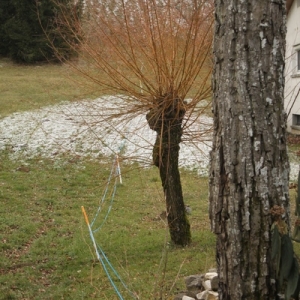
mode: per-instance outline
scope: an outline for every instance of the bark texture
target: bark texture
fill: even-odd
[[[212,228],[217,238],[216,248],[218,269],[220,278],[220,299],[232,300],[237,299],[276,299],[276,289],[270,251],[272,218],[269,211],[275,204],[283,207],[286,213],[283,217],[289,225],[289,202],[288,189],[289,167],[287,153],[285,116],[283,102],[284,76],[283,78],[285,39],[285,1],[281,0],[272,1],[252,0],[215,0],[214,72],[212,82],[213,94],[214,135],[211,157],[210,184],[210,216]]]
[[[178,163],[181,138],[182,134],[182,123],[185,113],[184,103],[180,98],[174,97],[171,92],[169,95],[164,95],[159,99],[154,99],[154,106],[149,112],[146,117],[149,125],[152,130],[156,131],[157,135],[155,144],[153,150],[153,162],[159,169],[166,202],[167,217],[169,230],[172,242],[177,245],[184,246],[188,245],[191,241],[190,225],[186,215],[179,170],[179,163]]]

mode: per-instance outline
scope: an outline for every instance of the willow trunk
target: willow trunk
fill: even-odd
[[[182,134],[182,123],[185,112],[185,109],[180,105],[181,101],[174,99],[171,106],[163,107],[163,102],[155,101],[155,106],[147,115],[147,120],[151,129],[156,131],[157,135],[155,144],[153,148],[153,163],[158,167],[163,188],[166,204],[166,211],[170,236],[172,241],[175,245],[184,246],[188,245],[191,241],[190,225],[186,215],[179,169],[179,153]]]
[[[248,299],[246,300],[276,299],[277,295],[273,265],[271,259],[271,230],[272,218],[269,211],[275,204],[285,209],[283,217],[289,226],[289,195],[288,190],[289,166],[287,153],[285,115],[283,103],[284,76],[285,22],[285,1],[239,0],[215,0],[214,67],[212,83],[213,91],[213,105],[214,125],[213,146],[211,154],[210,183],[210,216],[212,229],[216,236],[216,254],[219,277],[219,299],[233,300]]]

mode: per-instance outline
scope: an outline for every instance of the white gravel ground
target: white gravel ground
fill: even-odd
[[[12,158],[19,158],[23,156],[32,157],[39,155],[43,157],[54,157],[58,154],[63,153],[74,155],[97,157],[108,156],[121,151],[120,155],[127,161],[136,161],[147,165],[151,165],[152,146],[155,141],[155,132],[148,127],[146,119],[144,115],[133,117],[129,120],[107,120],[106,116],[109,114],[109,110],[117,106],[118,98],[114,97],[104,97],[91,101],[83,101],[46,107],[38,110],[16,113],[0,120],[0,150],[9,147],[12,151]],[[190,169],[195,169],[201,174],[206,175],[209,161],[210,141],[197,141],[191,142],[182,142],[180,152],[180,165]],[[190,126],[191,130],[202,132],[206,130],[212,122],[211,118],[203,116],[197,123]],[[208,139],[204,135],[201,140]]]
[[[0,120],[0,151],[8,147],[13,150],[11,154],[12,158],[41,156],[46,157],[55,157],[59,154],[66,153],[73,155],[96,157],[109,156],[120,151],[123,159],[130,162],[137,162],[147,165],[151,165],[152,146],[155,140],[155,133],[148,126],[144,115],[136,116],[124,122],[117,119],[108,121],[106,117],[109,113],[109,109],[116,107],[120,104],[118,97],[104,97],[91,101],[84,101],[51,106],[37,110],[13,114]],[[205,133],[212,123],[212,119],[203,115],[197,122],[189,127],[190,131],[203,133],[202,138],[197,138],[192,141],[182,141],[180,152],[180,165],[189,169],[197,170],[200,175],[207,175],[209,160],[209,153],[211,144],[209,136]],[[291,180],[295,180],[300,166],[296,163],[291,163],[291,171],[290,176]]]

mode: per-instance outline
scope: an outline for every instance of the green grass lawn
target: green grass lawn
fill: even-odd
[[[53,160],[38,159],[22,161],[12,161],[8,159],[8,153],[0,153],[0,201],[1,205],[0,242],[1,255],[0,266],[0,299],[118,299],[102,267],[97,259],[81,209],[84,206],[91,221],[96,212],[103,194],[111,167],[110,159],[106,158],[103,162],[71,157],[57,157]],[[183,276],[204,272],[215,265],[214,250],[214,237],[209,230],[208,211],[208,179],[199,177],[194,173],[181,170],[185,201],[194,209],[190,218],[193,237],[192,245],[185,248],[175,248],[169,245],[169,234],[165,220],[158,217],[165,208],[161,185],[157,169],[144,169],[136,165],[122,165],[123,184],[118,184],[114,202],[106,222],[94,236],[115,268],[131,290],[141,299],[166,299],[176,291],[184,289]],[[86,83],[78,84],[80,78],[71,72],[67,66],[53,65],[22,66],[16,65],[5,59],[0,59],[0,117],[19,111],[29,110],[62,102],[98,96],[95,87],[90,88]],[[105,217],[109,204],[106,200],[96,223],[100,224]],[[130,299],[129,295],[121,288],[124,299]]]
[[[70,67],[63,65],[50,65],[46,64],[30,66],[22,65],[17,65],[6,59],[2,58],[0,61],[0,118],[17,111],[29,110],[42,107],[48,105],[59,103],[63,101],[74,101],[90,97],[94,98],[102,94],[98,88],[90,84],[76,73]]]
[[[81,209],[84,206],[91,221],[99,206],[111,168],[110,157],[92,161],[87,158],[56,156],[54,160],[40,158],[15,161],[8,160],[8,152],[1,152],[0,157],[0,255],[0,300],[17,299],[118,299],[96,255]],[[169,236],[166,222],[158,217],[165,208],[159,175],[156,168],[145,169],[138,166],[121,164],[123,184],[118,184],[112,208],[104,225],[95,234],[95,238],[115,268],[129,288],[141,299],[172,299],[171,295],[185,288],[183,278],[188,275],[205,272],[210,268],[215,267],[215,237],[210,231],[208,212],[208,178],[198,177],[196,173],[181,170],[181,175],[185,202],[191,206],[193,211],[189,218],[191,225],[193,242],[189,247],[176,248],[169,244]],[[94,98],[102,94],[96,87],[90,86],[66,66],[54,65],[18,66],[5,59],[0,59],[0,118],[18,111],[30,110],[48,105],[87,98]],[[100,225],[105,218],[109,207],[111,189],[94,226]],[[131,299],[114,276],[124,298]],[[293,153],[298,151],[300,145],[296,144],[289,148]],[[291,202],[294,207],[295,190],[291,190]],[[298,256],[300,253],[300,245],[296,242],[295,247]]]
[[[118,299],[96,257],[84,218],[80,206],[84,206],[91,221],[96,211],[109,175],[111,165],[97,161],[63,159],[59,161],[38,159],[19,162],[11,162],[4,152],[1,156],[0,171],[0,197],[1,205],[0,246],[1,252],[0,273],[0,299]],[[175,248],[168,244],[169,237],[165,222],[157,218],[165,208],[158,174],[156,168],[142,169],[135,165],[129,166],[123,165],[122,170],[123,185],[118,184],[114,202],[106,222],[95,235],[97,241],[129,288],[137,294],[140,299],[159,299],[161,292],[164,300],[178,290],[184,289],[183,276],[204,272],[209,268],[214,267],[214,236],[210,233],[208,221],[208,209],[207,178],[199,178],[195,173],[182,171],[183,190],[186,201],[193,209],[190,219],[194,241],[191,246],[184,248]],[[110,191],[95,226],[102,222],[109,206]],[[125,299],[130,299],[129,295],[121,288]]]
[[[0,201],[1,205],[0,242],[1,255],[0,268],[0,299],[116,299],[117,297],[104,271],[96,257],[86,224],[80,206],[84,206],[91,220],[97,210],[109,175],[111,165],[108,157],[103,162],[77,158],[58,157],[54,160],[39,159],[23,161],[10,161],[6,153],[0,153]],[[175,248],[169,245],[169,236],[166,222],[158,217],[165,208],[159,176],[156,169],[144,169],[136,165],[122,166],[123,184],[119,184],[112,209],[105,224],[94,236],[125,282],[142,299],[166,299],[178,290],[184,289],[183,276],[204,272],[209,268],[214,266],[214,237],[209,231],[207,178],[200,178],[194,173],[182,171],[182,178],[185,201],[194,209],[190,219],[193,236],[193,244],[186,248]],[[91,97],[99,96],[97,89],[88,85],[77,75],[72,73],[67,66],[51,65],[24,66],[16,65],[5,59],[0,59],[0,118],[18,111],[30,110],[48,105]],[[107,202],[100,213],[98,222],[104,219],[108,206]],[[125,291],[121,289],[126,300],[130,298]]]

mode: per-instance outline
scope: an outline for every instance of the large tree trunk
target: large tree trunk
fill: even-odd
[[[271,230],[272,218],[269,210],[276,204],[285,209],[284,217],[289,227],[289,199],[288,190],[289,166],[287,154],[285,116],[283,102],[284,79],[283,75],[284,63],[285,35],[285,1],[239,0],[215,0],[215,23],[213,93],[214,135],[211,156],[210,185],[210,217],[213,230],[217,238],[216,253],[220,283],[219,287],[220,299],[254,299],[276,299],[276,290],[274,270],[271,261]]]
[[[157,135],[155,144],[153,150],[153,162],[159,169],[166,202],[166,208],[169,230],[172,242],[177,245],[184,246],[188,245],[191,241],[190,225],[186,215],[181,183],[180,176],[178,159],[182,132],[182,122],[185,114],[184,103],[178,98],[171,95],[164,95],[161,99],[154,100],[154,106],[149,112],[146,117],[149,125],[151,129],[156,131]]]

